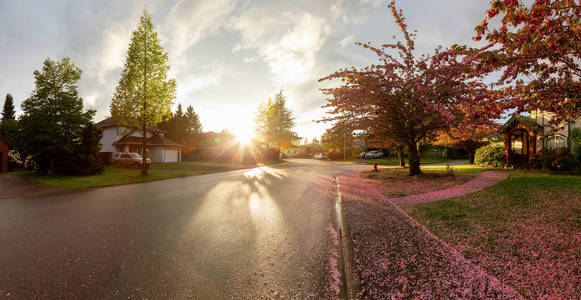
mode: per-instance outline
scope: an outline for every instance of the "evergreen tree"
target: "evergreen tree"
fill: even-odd
[[[13,101],[13,98],[11,94],[7,94],[5,100],[2,113],[2,121],[9,120],[15,120],[15,109]]]
[[[192,105],[189,105],[186,110],[184,117],[186,124],[186,139],[184,145],[189,148],[193,148],[197,147],[201,138],[203,134],[203,129],[198,114],[194,110]]]
[[[197,147],[203,134],[201,123],[197,114],[191,105],[188,106],[185,113],[183,112],[182,105],[178,104],[177,111],[170,116],[172,117],[166,117],[159,127],[167,132],[167,137],[183,145],[187,148],[193,149]]]
[[[0,120],[0,132],[8,141],[12,146],[17,138],[18,128],[18,123],[15,117],[15,111],[13,102],[13,98],[11,94],[7,94],[3,107],[2,116]]]
[[[267,157],[278,160],[281,147],[282,148],[289,148],[298,138],[297,134],[293,130],[294,125],[295,127],[294,117],[291,111],[286,106],[286,99],[282,90],[276,94],[274,100],[270,99],[260,105],[257,114],[255,121],[256,125],[256,130],[259,137],[263,139],[267,152]]]
[[[166,74],[170,68],[168,64],[168,55],[161,46],[157,32],[153,32],[153,25],[149,13],[145,10],[140,19],[140,26],[133,32],[124,68],[118,85],[114,93],[111,105],[111,115],[119,124],[139,129],[142,133],[142,151],[143,156],[142,175],[147,175],[146,153],[147,145],[147,128],[156,126],[167,116],[171,114],[171,106],[175,97],[176,84],[175,79],[169,79]]]

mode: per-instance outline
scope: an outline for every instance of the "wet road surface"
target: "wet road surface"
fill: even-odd
[[[327,228],[331,221],[334,199],[332,195],[332,176],[348,169],[361,169],[361,166],[309,160],[295,160],[280,165],[124,186],[91,189],[72,193],[17,199],[0,199],[0,297],[29,298],[209,298],[322,297],[331,295],[328,257],[330,242]]]

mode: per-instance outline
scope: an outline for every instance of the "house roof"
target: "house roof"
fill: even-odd
[[[101,127],[102,128],[114,127],[118,125],[116,124],[115,120],[111,117],[109,117],[97,123],[96,125]]]
[[[147,139],[147,144],[154,146],[169,146],[181,148],[182,145],[170,139],[160,135],[154,134],[152,137]],[[129,134],[117,141],[112,144],[115,145],[142,145],[142,138],[133,136]]]
[[[498,130],[502,133],[506,131],[510,126],[516,122],[524,125],[532,130],[536,132],[539,132],[543,130],[543,126],[542,126],[535,122],[537,121],[534,119],[526,116],[514,115]]]
[[[111,117],[109,117],[97,123],[96,125],[101,127],[102,128],[116,127],[119,126],[115,120]],[[168,133],[164,130],[153,127],[150,127],[149,126],[148,131],[156,133]]]

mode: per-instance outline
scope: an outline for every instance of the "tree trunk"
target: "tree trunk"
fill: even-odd
[[[419,155],[416,141],[408,144],[409,156],[409,175],[412,176],[421,175],[420,164]]]
[[[472,149],[467,151],[469,156],[469,164],[474,164],[475,150]]]
[[[143,106],[143,113],[142,117],[144,118],[142,126],[142,166],[141,175],[143,176],[148,175],[147,168],[147,159],[146,155],[147,151],[147,124],[145,116],[147,113],[147,101],[146,97],[147,87],[147,63],[144,63],[143,88],[143,95],[144,99]],[[144,41],[145,45],[145,53],[147,53],[147,37]]]
[[[146,149],[147,145],[147,129],[146,125],[143,125],[142,132],[143,132],[142,137],[142,166],[141,175],[148,175],[147,166],[147,156],[146,158],[147,153]]]
[[[405,164],[404,147],[402,146],[397,146],[396,148],[398,159],[399,157],[399,163],[401,168],[405,168]]]

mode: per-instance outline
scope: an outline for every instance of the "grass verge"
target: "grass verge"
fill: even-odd
[[[106,166],[103,172],[99,175],[83,176],[56,174],[50,174],[45,175],[39,174],[33,171],[15,171],[14,174],[23,178],[55,187],[66,190],[86,188],[93,187],[108,186],[135,183],[198,175],[241,169],[241,167],[236,167],[225,165],[221,166],[217,165],[200,165],[189,163],[171,163],[164,165],[162,170],[157,164],[153,164],[150,168],[148,176],[140,176],[140,169],[115,168],[117,167]]]
[[[435,234],[454,247],[468,259],[515,288],[527,298],[561,297],[566,298],[581,298],[581,176],[546,174],[538,171],[511,171],[507,179],[494,186],[479,192],[451,199],[405,207],[405,211]]]
[[[353,160],[359,163],[366,164],[372,164],[377,161],[378,165],[382,165],[399,166],[399,159],[395,157],[383,157],[385,158],[371,159],[363,159]],[[438,156],[423,156],[419,158],[421,164],[427,164],[442,163],[450,161],[454,161],[452,159],[444,157]],[[406,166],[409,162],[407,156],[406,158]]]

